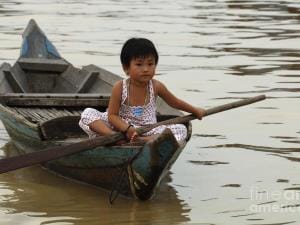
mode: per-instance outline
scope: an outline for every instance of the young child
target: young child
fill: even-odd
[[[123,46],[120,57],[123,69],[129,78],[117,82],[113,87],[107,112],[103,113],[91,108],[86,108],[83,112],[79,124],[82,129],[91,137],[99,135],[106,135],[111,134],[117,131],[123,132],[126,136],[128,140],[142,139],[146,141],[161,133],[165,128],[169,128],[174,135],[177,141],[181,141],[185,139],[187,135],[187,130],[185,126],[181,124],[167,125],[156,127],[139,138],[136,132],[136,128],[144,125],[157,123],[156,114],[156,97],[159,96],[168,104],[172,107],[196,115],[199,120],[206,113],[203,109],[195,107],[176,97],[170,92],[164,84],[157,80],[153,79],[158,61],[158,54],[154,45],[150,40],[142,38],[131,38]]]

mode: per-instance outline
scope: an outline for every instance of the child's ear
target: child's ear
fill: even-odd
[[[127,74],[125,75],[129,75],[128,72],[128,66],[124,65],[122,65],[123,71]]]

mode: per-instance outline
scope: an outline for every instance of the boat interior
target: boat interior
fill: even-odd
[[[59,55],[56,49],[43,32],[38,26],[34,20],[31,20],[28,25],[23,34],[23,41],[20,56],[12,66],[8,63],[3,63],[0,67],[0,104],[12,113],[19,115],[31,123],[36,124],[41,127],[43,139],[64,138],[81,135],[86,136],[83,131],[79,128],[78,123],[80,115],[84,108],[88,107],[92,107],[104,112],[108,106],[109,98],[113,84],[122,78],[108,71],[94,65],[85,66],[80,69],[75,67],[70,63]],[[164,115],[173,114],[174,110],[167,106],[159,97],[157,102],[158,120],[168,119]]]

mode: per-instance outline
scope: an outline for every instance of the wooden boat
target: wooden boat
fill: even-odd
[[[108,105],[111,90],[114,83],[122,78],[94,65],[85,66],[80,69],[75,67],[60,56],[56,49],[37,25],[35,21],[31,20],[23,34],[23,42],[20,56],[12,67],[9,63],[3,63],[0,68],[0,117],[14,145],[23,153],[30,153],[52,147],[66,145],[88,139],[87,135],[78,126],[80,115],[84,108],[89,107],[96,108],[101,111],[105,111]],[[178,144],[171,132],[167,130],[157,138],[145,144],[101,146],[43,163],[42,166],[58,174],[75,180],[94,185],[112,191],[116,191],[124,195],[143,200],[151,199],[165,174],[178,157],[191,135],[191,124],[187,122],[188,134],[188,139]],[[162,100],[158,98],[157,116],[159,121],[181,115],[179,112],[169,107]]]

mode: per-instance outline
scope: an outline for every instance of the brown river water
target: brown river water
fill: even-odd
[[[267,100],[255,104],[206,117],[201,121],[193,121],[193,136],[181,155],[172,168],[154,199],[144,202],[119,197],[113,205],[109,205],[107,192],[85,185],[66,180],[36,166],[0,175],[0,225],[84,225],[113,224],[136,225],[176,224],[185,225],[208,224],[236,224],[259,225],[300,224],[300,73],[300,2],[290,0],[198,0],[180,1],[154,0],[150,1],[126,0],[80,0],[0,0],[0,63],[5,62],[13,63],[18,58],[22,32],[30,18],[34,18],[57,48],[61,55],[76,66],[80,66],[92,63],[125,77],[119,62],[119,53],[124,40],[136,36],[150,38],[156,45],[161,56],[156,78],[164,82],[174,94],[195,105],[208,108],[243,98],[263,94],[267,95]],[[0,156],[15,154],[14,149],[4,128],[0,124]]]

